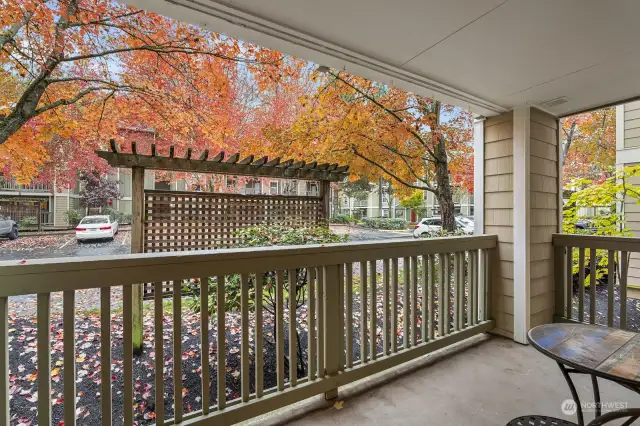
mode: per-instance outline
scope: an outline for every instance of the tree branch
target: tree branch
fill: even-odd
[[[396,175],[387,168],[380,164],[359,153],[355,147],[356,146],[352,146],[352,152],[358,157],[364,160],[370,164],[378,168],[394,179],[401,184],[408,187],[422,190],[426,190],[435,194],[438,195],[437,190],[433,188],[425,187],[410,183]]]
[[[34,11],[28,11],[24,16],[22,20],[14,24],[6,31],[0,35],[0,47],[4,47],[7,44],[13,41],[18,32],[30,21],[34,14]]]

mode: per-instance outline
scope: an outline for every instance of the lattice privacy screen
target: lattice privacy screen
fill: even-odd
[[[144,252],[155,252],[205,250],[232,247],[237,241],[236,232],[241,229],[265,223],[286,225],[295,227],[323,223],[325,216],[320,197],[252,195],[235,194],[151,191],[147,190],[145,194],[144,212],[143,245]],[[153,285],[145,285],[145,297],[153,297]]]

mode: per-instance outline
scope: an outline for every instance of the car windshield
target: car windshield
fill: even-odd
[[[104,224],[109,223],[108,218],[104,217],[85,217],[81,222],[81,224]]]

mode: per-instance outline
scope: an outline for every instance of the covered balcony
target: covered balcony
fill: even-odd
[[[0,426],[23,424],[11,402],[23,391],[37,403],[37,424],[51,424],[53,418],[63,418],[66,426],[82,424],[88,409],[100,413],[100,424],[214,425],[239,423],[362,424],[498,425],[525,414],[542,414],[576,421],[560,404],[572,396],[555,362],[528,346],[527,332],[536,325],[569,321],[636,330],[627,319],[637,305],[627,297],[628,254],[640,251],[638,239],[563,235],[559,117],[640,97],[639,4],[635,2],[482,0],[478,1],[397,3],[360,1],[346,2],[139,0],[123,1],[130,4],[308,59],[324,66],[353,73],[470,110],[475,114],[475,236],[422,240],[332,244],[314,246],[140,254],[113,257],[0,262]],[[29,358],[39,371],[18,388],[12,362],[17,322],[9,306],[33,303],[37,326],[29,325]],[[95,397],[90,408],[75,403],[87,360],[80,349],[88,335],[101,349],[90,362],[100,372],[92,377]],[[585,267],[601,255],[609,258],[609,276],[619,275],[605,286],[585,282]],[[601,380],[604,401],[639,405],[637,394]],[[79,305],[88,293],[98,301],[90,328],[77,328]],[[156,297],[139,310],[133,299],[139,285],[154,288]],[[199,314],[186,316],[183,306],[186,294],[200,301]],[[589,378],[577,378],[578,391],[584,401],[592,401]],[[144,318],[143,342],[135,342],[134,325]],[[595,304],[597,288],[607,292],[604,304]],[[231,298],[241,305],[232,313],[226,306]],[[288,291],[301,280],[306,286],[302,292]],[[240,392],[228,392],[231,381],[237,382]],[[61,309],[52,308],[51,299],[62,301]],[[581,273],[573,274],[574,253]],[[171,291],[170,303],[162,300],[164,291]],[[140,344],[148,358],[133,351]],[[132,220],[143,221],[141,208]]]

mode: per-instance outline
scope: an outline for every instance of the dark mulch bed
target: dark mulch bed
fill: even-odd
[[[607,325],[608,317],[608,288],[606,284],[600,284],[596,286],[596,324]],[[636,332],[640,331],[640,300],[636,299],[627,299],[626,303],[627,311],[627,329]],[[614,285],[614,327],[619,327],[620,321],[620,311],[621,305],[620,300],[620,289],[619,285]],[[590,314],[591,298],[589,288],[585,288],[584,322],[590,322]],[[573,295],[573,308],[572,319],[578,319],[578,287],[574,284]]]

